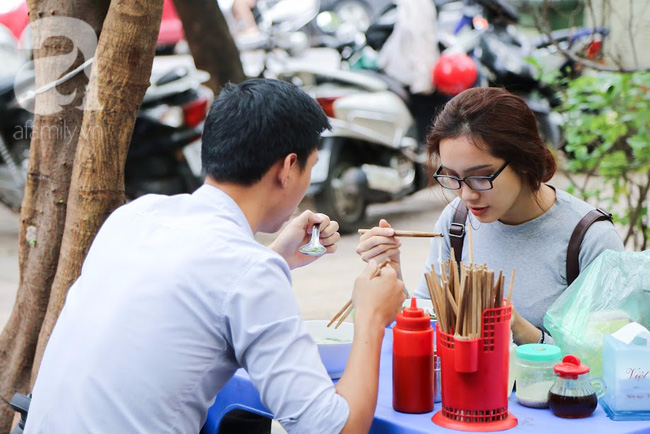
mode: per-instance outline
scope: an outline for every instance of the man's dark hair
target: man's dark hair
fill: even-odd
[[[261,179],[271,166],[291,153],[297,153],[299,166],[304,168],[310,154],[317,148],[320,134],[330,126],[327,117],[317,102],[296,86],[290,83],[271,79],[252,79],[236,85],[228,84],[222,91],[211,107],[205,123],[202,140],[202,163],[204,172],[218,182],[228,182],[244,185],[252,185]]]

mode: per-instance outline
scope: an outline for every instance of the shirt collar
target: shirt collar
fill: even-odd
[[[216,187],[205,184],[192,193],[192,196],[203,203],[215,208],[219,215],[227,215],[229,218],[253,237],[254,235],[249,223],[240,207],[228,194]]]

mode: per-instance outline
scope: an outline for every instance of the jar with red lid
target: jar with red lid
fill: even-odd
[[[591,415],[597,406],[598,400],[605,392],[604,381],[599,377],[589,377],[590,368],[580,362],[579,358],[573,355],[566,355],[561,362],[554,366],[555,380],[548,393],[548,405],[555,416],[566,418],[583,418]]]
[[[397,322],[393,330],[393,408],[397,411],[407,413],[424,413],[432,411],[434,406],[434,337],[429,314],[425,313],[423,309],[417,307],[416,297],[412,297],[410,306],[397,315]]]

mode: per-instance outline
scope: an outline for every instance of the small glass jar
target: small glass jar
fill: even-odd
[[[572,355],[568,355],[563,358],[562,363],[554,365],[555,380],[548,394],[549,407],[555,416],[566,418],[583,418],[591,415],[597,406],[598,398],[604,394],[605,390],[604,381],[599,377],[588,378],[589,367],[581,363],[578,357]],[[598,392],[594,389],[594,385],[598,388]]]
[[[553,384],[555,378],[553,369],[554,365],[561,361],[561,351],[559,347],[547,344],[525,344],[517,347],[516,352],[515,368],[516,384],[516,396],[519,403],[524,406],[538,408],[546,408],[548,405],[548,394],[549,390]]]

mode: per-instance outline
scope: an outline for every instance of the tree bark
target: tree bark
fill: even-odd
[[[137,114],[145,92],[148,87],[162,13],[163,0],[113,0],[108,11],[95,57],[88,93],[96,96],[101,110],[85,111],[73,169],[64,231],[59,262],[53,284],[46,315],[41,329],[32,372],[32,384],[35,380],[45,347],[57,318],[63,306],[67,292],[80,273],[83,261],[94,237],[108,215],[117,207],[124,203],[124,166]]]
[[[20,281],[15,304],[11,316],[0,337],[0,428],[0,432],[8,432],[13,413],[6,403],[16,391],[27,392],[32,363],[40,329],[46,311],[51,287],[57,266],[66,213],[66,203],[76,146],[83,113],[77,107],[84,96],[87,79],[84,74],[80,74],[56,88],[63,95],[77,91],[77,98],[57,114],[45,115],[35,115],[34,120],[27,181],[21,214],[21,227],[19,235],[19,259]],[[110,0],[78,0],[74,3],[63,0],[29,0],[30,20],[54,16],[82,18],[99,34]],[[48,38],[40,49],[35,50],[37,87],[44,85],[50,75],[47,70],[61,60],[60,55],[69,51],[70,43],[64,38]],[[36,107],[50,104],[55,95],[53,90],[36,96]],[[71,68],[79,66],[85,59],[78,58]]]
[[[217,95],[223,85],[229,82],[238,83],[243,81],[245,77],[238,50],[224,17],[215,0],[174,0],[175,7],[183,24],[185,35],[197,68],[209,72],[212,78],[207,84]]]

